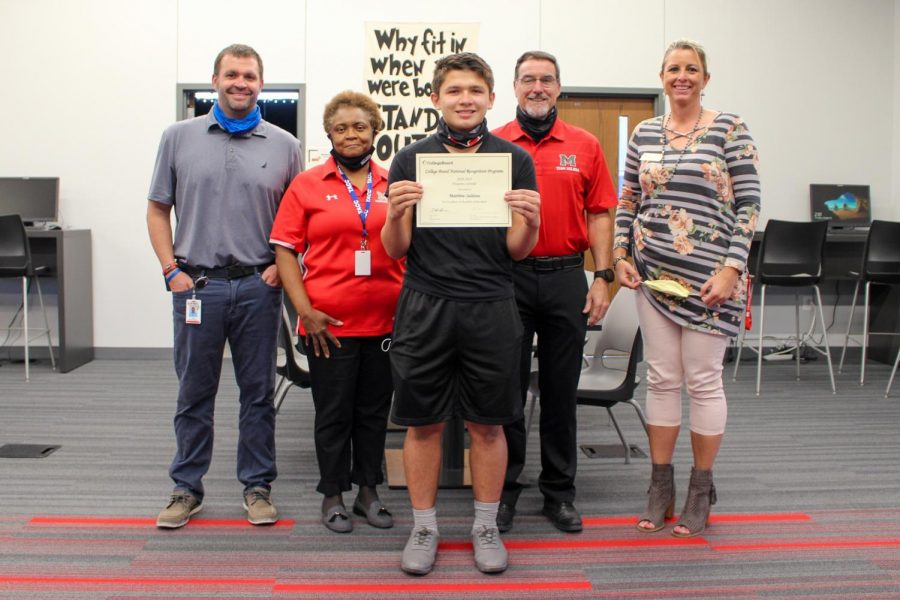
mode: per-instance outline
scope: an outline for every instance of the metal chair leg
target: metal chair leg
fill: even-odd
[[[763,342],[763,336],[765,312],[765,292],[767,287],[764,283],[761,287],[760,296],[760,320],[758,342],[757,372],[756,383],[756,395],[760,396],[761,376],[761,371],[763,354],[763,350],[762,346]]]
[[[822,303],[819,287],[816,284],[813,288],[815,292],[817,304],[818,314],[822,329],[824,352],[827,360],[831,385],[833,394],[836,394],[836,388],[827,336],[827,332]]]
[[[278,384],[273,395],[273,400],[275,413],[278,414],[289,390],[294,384],[286,377],[282,377],[282,379]]]
[[[648,432],[648,427],[644,413],[637,401],[633,397],[627,401],[635,410],[642,425],[645,432]]]
[[[26,382],[30,381],[29,362],[30,364],[29,347],[29,334],[28,315],[29,311],[28,306],[28,295],[27,276],[22,276],[23,308],[23,336],[24,352],[25,378]]]
[[[606,407],[608,413],[612,423],[614,426],[620,439],[625,451],[625,464],[630,464],[630,447],[627,442],[624,436],[610,407]]]
[[[870,308],[870,292],[871,282],[867,281],[865,287],[865,299],[864,312],[863,333],[862,352],[860,376],[860,386],[864,385],[865,372],[867,357],[867,350],[869,343]]]
[[[838,372],[842,373],[843,366],[846,352],[850,339],[850,333],[858,296],[860,281],[857,279],[854,290],[848,321],[847,329],[845,335],[844,343],[839,365]]]
[[[56,368],[56,365],[53,351],[50,326],[43,300],[41,288],[38,276],[34,274],[33,279],[38,291],[39,301],[44,320],[48,345],[48,349],[52,368],[55,372]]]
[[[801,344],[800,331],[800,298],[799,293],[795,292],[795,366],[796,380],[800,381],[800,348]]]
[[[897,356],[894,363],[885,392],[884,397],[887,398],[890,392],[894,378],[898,368],[898,364],[900,364],[900,350],[898,350]]]

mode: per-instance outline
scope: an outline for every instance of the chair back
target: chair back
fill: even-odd
[[[873,220],[867,238],[861,275],[863,280],[872,281],[877,283],[894,284],[900,283],[900,222]]]
[[[586,346],[586,353],[594,358],[582,373],[582,377],[577,394],[577,402],[581,404],[605,406],[631,399],[639,379],[635,376],[641,353],[642,344],[635,298],[638,292],[621,286],[616,294],[602,323],[602,330],[598,332],[590,332]],[[602,385],[602,389],[593,387],[589,388],[581,384],[589,381]]]
[[[760,284],[797,287],[817,284],[822,279],[824,251],[828,222],[824,221],[802,222],[769,220],[765,229],[758,256],[756,279]]]
[[[311,383],[307,359],[306,355],[299,350],[295,342],[296,334],[296,318],[286,305],[282,305],[282,318],[279,333],[279,354],[283,354],[283,363],[280,355],[276,369],[277,374],[284,376],[296,386],[309,389]]]
[[[20,214],[0,216],[0,277],[15,277],[30,276],[32,272],[31,254],[26,232]]]

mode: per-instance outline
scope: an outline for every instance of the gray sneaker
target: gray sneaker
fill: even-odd
[[[172,494],[168,503],[165,509],[158,514],[156,525],[160,528],[167,528],[172,529],[181,527],[188,523],[190,517],[198,512],[202,509],[202,505],[198,499],[190,493],[176,489]]]
[[[401,568],[406,573],[418,575],[428,574],[432,569],[434,564],[438,546],[439,536],[436,531],[423,527],[417,530],[413,530],[402,553]]]
[[[500,537],[500,533],[497,527],[482,526],[472,532],[472,540],[476,567],[483,573],[499,573],[505,571],[508,565],[508,553]]]
[[[278,521],[278,512],[271,500],[270,491],[263,487],[254,487],[247,491],[244,496],[243,507],[247,512],[247,517],[249,522],[254,525],[272,524]]]

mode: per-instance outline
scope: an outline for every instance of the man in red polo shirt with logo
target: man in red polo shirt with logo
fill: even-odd
[[[524,328],[521,362],[522,400],[524,405],[529,379],[533,336],[537,333],[539,354],[541,469],[538,486],[544,497],[543,513],[562,532],[581,532],[582,520],[574,504],[577,457],[576,434],[576,393],[580,372],[586,327],[603,319],[609,304],[608,287],[615,277],[611,265],[613,219],[609,210],[617,205],[617,197],[601,147],[594,136],[557,118],[556,102],[561,90],[558,64],[553,54],[530,50],[517,59],[514,87],[518,103],[516,119],[492,133],[524,148],[534,159],[542,202],[539,240],[529,257],[515,264],[514,276],[516,299]],[[509,454],[507,471],[497,521],[501,533],[512,528],[516,501],[524,486],[518,481],[525,463],[526,437],[524,418],[505,427]],[[589,247],[598,270],[589,288],[583,273],[583,254]]]

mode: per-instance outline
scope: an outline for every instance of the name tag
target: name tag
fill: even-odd
[[[197,325],[201,324],[201,315],[202,307],[201,300],[194,298],[186,299],[185,314],[185,320],[186,324],[193,324]]]
[[[371,276],[371,252],[367,250],[359,250],[355,252],[355,276]]]
[[[642,153],[640,158],[641,162],[662,162],[663,157],[662,153],[646,152]]]

